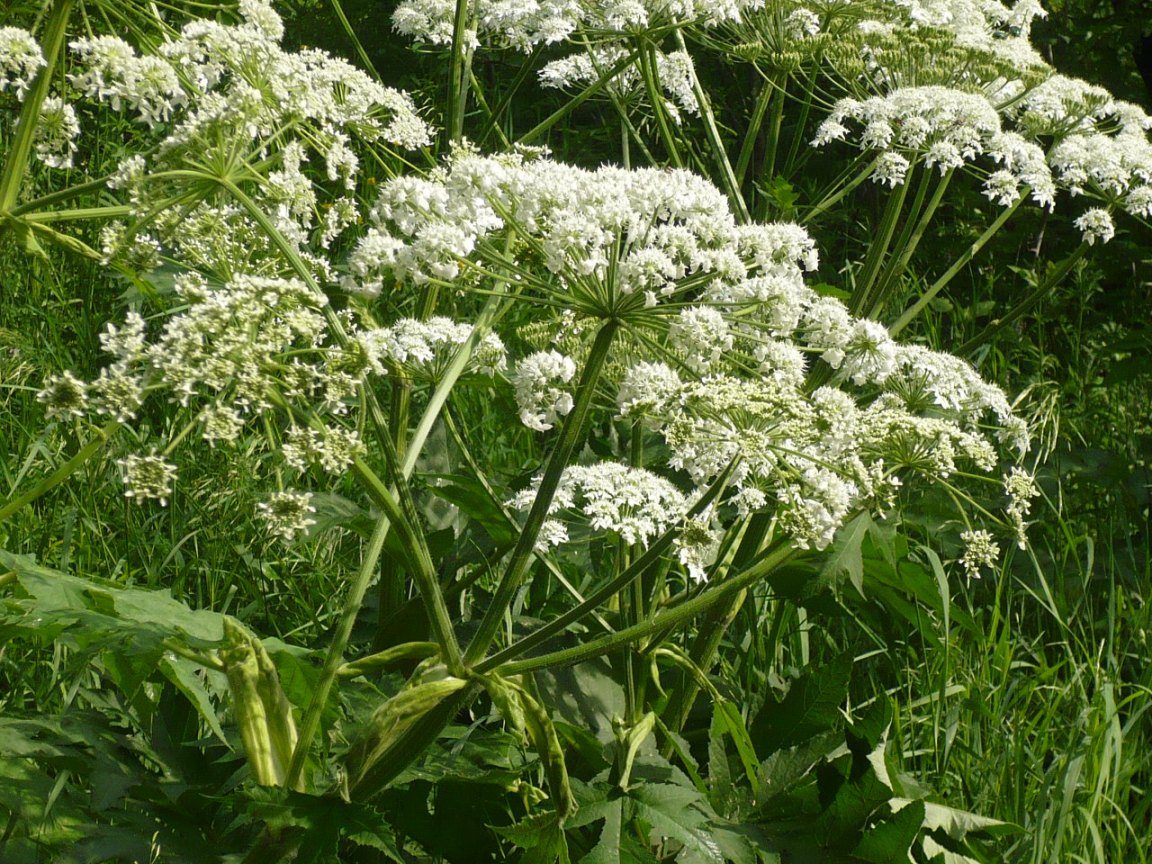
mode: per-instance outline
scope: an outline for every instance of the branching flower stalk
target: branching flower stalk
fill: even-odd
[[[16,128],[14,139],[10,142],[0,175],[0,219],[9,214],[18,203],[20,188],[28,167],[42,106],[49,97],[54,71],[63,51],[74,0],[55,0],[46,28],[42,47],[44,64],[40,69],[25,99]]]
[[[706,588],[696,596],[675,605],[669,605],[646,621],[621,630],[614,634],[589,641],[579,646],[550,652],[527,659],[504,664],[493,670],[504,677],[538,670],[577,664],[613,652],[663,630],[669,630],[695,618],[723,600],[761,580],[794,557],[798,551],[789,543],[784,541],[762,555],[742,571]]]
[[[913,304],[901,314],[899,318],[888,327],[891,336],[896,336],[915,319],[971,260],[976,257],[985,246],[1000,230],[1026,201],[1027,190],[1009,207],[999,213],[997,217],[948,269],[927,289],[923,291]]]
[[[526,576],[532,560],[538,537],[547,517],[548,510],[564,469],[569,465],[577,447],[584,439],[596,390],[620,322],[610,319],[601,325],[583,369],[574,405],[563,426],[538,489],[536,500],[526,519],[516,546],[501,578],[492,601],[464,655],[464,662],[472,666],[484,657],[497,634],[506,610]]]
[[[740,189],[740,181],[732,166],[718,128],[711,104],[699,81],[693,64],[689,60],[689,74],[693,94],[706,130],[707,138],[721,175],[722,184],[727,192],[730,204],[738,220],[743,223],[750,221],[749,210]],[[689,57],[681,29],[677,29],[673,34],[679,51]]]
[[[933,4],[878,4],[864,22],[834,3],[818,10],[747,2],[515,5],[479,0],[405,0],[396,26],[450,51],[446,139],[453,152],[424,173],[387,148],[425,149],[434,137],[407,97],[320,52],[284,50],[280,20],[262,0],[242,0],[238,25],[195,20],[137,43],[95,35],[74,41],[70,88],[129,117],[141,141],[109,179],[113,207],[83,207],[93,183],[16,206],[12,164],[38,156],[51,172],[70,158],[76,114],[48,84],[25,94],[52,109],[0,177],[0,203],[27,238],[71,242],[52,225],[112,217],[97,251],[76,240],[72,247],[146,283],[160,262],[175,273],[172,304],[145,318],[134,310],[100,337],[112,359],[95,382],[57,373],[41,391],[46,417],[74,429],[96,412],[116,419],[33,490],[0,506],[0,520],[59,484],[143,409],[188,411],[166,442],[117,459],[128,495],[144,506],[181,494],[180,455],[196,446],[248,447],[270,492],[251,509],[264,538],[330,554],[319,513],[326,489],[347,492],[349,478],[374,519],[325,647],[313,692],[290,706],[260,641],[236,629],[219,659],[177,651],[227,673],[255,782],[360,801],[381,792],[486,688],[524,744],[538,751],[559,828],[573,801],[547,706],[524,675],[621,651],[628,690],[618,780],[630,784],[639,743],[656,727],[678,734],[733,619],[764,579],[801,555],[816,558],[854,517],[881,519],[900,506],[904,484],[924,483],[956,505],[963,554],[950,563],[970,576],[997,565],[1003,536],[1021,541],[1036,484],[1020,464],[1029,430],[1006,396],[961,359],[892,340],[1029,200],[1051,210],[1059,192],[1096,201],[1074,221],[1085,242],[995,326],[1015,321],[1085,254],[1117,233],[1112,214],[1152,215],[1146,116],[1083,87],[1030,75],[980,79],[986,69],[1038,68],[1017,36],[1029,22],[993,2],[966,9],[980,25],[954,38],[971,44],[925,81],[890,56],[905,36],[919,48],[948,41],[949,19]],[[471,66],[477,50],[523,51],[511,94],[562,41],[583,51],[542,70],[572,96],[520,142],[536,140],[591,97],[606,95],[617,112],[625,167],[573,168],[530,146],[488,156],[465,142],[470,106],[479,107],[479,140],[516,140],[510,96],[490,102]],[[781,189],[781,211],[797,210],[814,224],[868,179],[891,187],[849,307],[811,279],[819,264],[816,241],[798,224],[753,221]],[[967,176],[1002,212],[891,328],[877,321],[949,192]],[[764,77],[734,167],[712,101],[690,63],[688,43],[721,49]],[[396,662],[420,661],[405,685],[377,703],[342,763],[311,772],[325,709]],[[394,648],[383,634],[365,658],[346,656],[387,541],[400,547],[390,576],[395,605],[425,614]],[[448,429],[448,456],[481,516],[464,531],[434,535],[425,505],[463,498],[427,466],[438,421]],[[809,126],[845,168],[812,205],[799,200]],[[548,620],[525,635],[501,629],[520,596],[548,591]],[[300,839],[270,831],[251,859],[284,860]],[[655,699],[650,677],[657,661],[676,665],[681,683]],[[774,598],[767,644],[777,646],[792,608]],[[0,81],[24,96],[29,51]],[[384,178],[366,202],[361,163],[372,159]],[[479,624],[463,651],[455,628],[467,618]],[[719,187],[679,167],[691,164],[720,177]],[[450,512],[454,528],[471,518],[470,503]],[[576,646],[532,654],[559,635]],[[44,56],[64,52],[63,23]],[[725,46],[718,24],[750,43]],[[536,561],[545,582],[524,593]],[[968,490],[983,487],[1004,512]],[[757,139],[768,155],[754,171]],[[343,769],[342,788],[321,787]]]

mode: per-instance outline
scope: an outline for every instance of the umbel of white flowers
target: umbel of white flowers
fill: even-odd
[[[606,411],[641,420],[665,438],[666,463],[631,472],[607,462],[598,474],[566,473],[553,506],[558,518],[591,517],[589,501],[597,501],[593,525],[643,541],[664,519],[638,529],[636,512],[664,513],[672,500],[660,472],[686,472],[698,488],[709,484],[732,462],[736,466],[728,499],[741,514],[768,509],[801,546],[825,547],[852,512],[889,506],[898,487],[916,474],[930,482],[947,480],[962,462],[966,470],[994,472],[1001,445],[1019,456],[1027,449],[1027,429],[1002,392],[956,357],[895,343],[877,322],[853,318],[838,300],[820,296],[804,284],[803,274],[817,265],[816,247],[800,226],[786,224],[737,226],[721,192],[689,172],[603,168],[591,171],[524,156],[485,157],[465,149],[429,179],[403,178],[382,185],[365,238],[350,254],[346,289],[370,297],[392,286],[414,291],[435,283],[469,285],[502,268],[513,270],[523,300],[541,299],[540,315],[553,323],[559,348],[571,323],[550,311],[557,305],[577,310],[586,327],[598,317],[618,316],[644,335],[648,357],[632,342],[617,374],[619,397]],[[555,348],[521,356],[511,373],[522,423],[546,432],[570,411],[577,361]],[[830,384],[808,394],[804,378],[813,357],[822,357],[836,372]],[[561,542],[568,535],[556,521],[542,534],[544,544]],[[525,491],[512,500],[517,508],[530,506],[533,495]]]

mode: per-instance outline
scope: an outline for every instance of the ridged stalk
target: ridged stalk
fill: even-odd
[[[614,318],[604,323],[597,335],[585,364],[573,409],[564,422],[560,436],[548,462],[535,499],[509,563],[476,633],[465,654],[465,665],[472,665],[484,656],[496,635],[507,609],[528,573],[536,541],[558,486],[562,472],[570,464],[578,444],[583,441],[599,381],[608,357],[612,342],[620,325]]]

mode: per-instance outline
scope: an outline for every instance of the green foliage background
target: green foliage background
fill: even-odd
[[[220,711],[222,680],[197,675],[147,622],[168,618],[209,645],[227,613],[260,634],[292,704],[305,702],[362,538],[352,529],[334,543],[283,547],[252,530],[249,455],[200,450],[197,471],[167,508],[148,510],[124,498],[113,466],[96,461],[0,526],[0,680],[0,861],[260,861],[249,849],[270,837],[297,836],[296,860],[407,861],[872,861],[903,861],[926,824],[947,852],[994,862],[1146,862],[1152,833],[1152,418],[1152,260],[1147,232],[1132,226],[1010,327],[993,323],[1059,253],[1076,245],[1075,231],[1039,216],[1015,223],[916,322],[915,339],[951,351],[988,332],[968,359],[1011,392],[1029,391],[1050,457],[1040,469],[1045,502],[1031,534],[1035,552],[1011,552],[995,579],[949,587],[940,560],[959,556],[955,532],[931,497],[911,503],[902,534],[871,521],[852,524],[827,556],[783,568],[741,607],[713,674],[701,685],[715,698],[686,704],[683,734],[631,740],[614,734],[610,716],[621,711],[624,661],[604,659],[540,676],[538,701],[548,707],[579,809],[563,831],[540,814],[551,767],[541,737],[531,743],[499,723],[493,697],[447,718],[442,735],[371,804],[256,786],[247,781],[235,717]],[[99,373],[99,329],[135,299],[134,288],[92,263],[58,251],[33,257],[7,236],[0,248],[0,483],[7,498],[68,456],[63,430],[45,425],[35,397],[45,370],[70,369],[88,379]],[[1139,3],[1059,2],[1035,39],[1062,71],[1092,79],[1152,110],[1130,51],[1149,32]],[[383,80],[411,91],[433,122],[445,101],[443,55],[417,52],[390,31],[388,4],[349,0],[342,9]],[[934,256],[921,255],[907,301],[984,228],[984,199],[970,190],[952,194],[939,214]],[[419,658],[408,658],[388,674],[351,684],[322,720],[333,740],[354,741],[378,704],[398,692]],[[814,234],[829,263],[862,260],[884,202],[864,191]],[[606,109],[587,107],[551,131],[548,142],[558,160],[594,165],[616,152]],[[381,587],[359,616],[352,640],[376,653],[418,637],[423,625]],[[326,2],[287,4],[288,41],[354,57],[355,49]],[[108,113],[87,145],[73,179],[104,174],[123,156],[131,124]],[[799,179],[770,177],[756,195],[764,216],[786,218],[811,195]],[[715,103],[744,109],[752,98],[739,73],[719,63],[704,69]],[[562,103],[562,97],[534,89],[513,104],[510,128],[528,129]],[[525,474],[533,445],[489,432],[501,476]],[[486,525],[505,525],[481,490],[463,487],[440,494]],[[517,626],[527,628],[560,613],[554,586],[541,581]],[[158,409],[139,426],[141,443],[162,439],[176,423]],[[508,59],[478,59],[477,74],[498,97]],[[333,524],[365,516],[335,494],[325,505]],[[16,2],[0,13],[0,25],[27,20],[40,4]],[[56,174],[34,167],[28,187],[42,192],[62,182]],[[0,93],[0,134],[11,136],[15,104]],[[689,673],[669,660],[658,673],[682,683]],[[66,574],[91,577],[107,587],[98,591]],[[818,281],[841,284],[827,262]]]

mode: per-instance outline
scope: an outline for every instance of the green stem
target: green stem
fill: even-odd
[[[347,677],[354,677],[387,667],[400,660],[409,659],[424,659],[435,656],[439,653],[439,647],[435,642],[420,642],[404,643],[385,650],[342,665],[338,670],[337,675],[342,678]]]
[[[503,517],[508,526],[514,530],[518,529],[519,525],[502,498],[496,494],[471,451],[450,411],[443,414],[446,427],[460,455],[476,480],[482,487],[490,503]],[[585,598],[550,558],[544,557],[540,561],[549,572],[578,604],[586,603]],[[593,609],[589,612],[600,628],[607,632],[612,632],[613,628]]]
[[[20,189],[33,147],[34,138],[42,106],[49,93],[52,77],[64,45],[68,23],[74,0],[56,0],[45,31],[42,47],[46,64],[40,71],[26,96],[16,128],[14,137],[9,147],[0,178],[0,213],[10,212],[17,203]]]
[[[524,82],[536,67],[536,64],[543,52],[544,46],[538,45],[520,67],[509,85],[507,93],[501,97],[494,110],[488,108],[486,100],[481,100],[479,88],[474,86],[474,90],[477,94],[481,107],[488,113],[488,118],[477,137],[478,144],[483,145],[491,131],[496,130],[503,141],[507,142],[506,136],[499,127],[500,120],[509,109],[516,95]],[[506,143],[506,150],[511,148]]]
[[[494,131],[500,140],[501,147],[505,151],[509,151],[513,148],[511,142],[504,130],[494,119],[493,113],[473,70],[469,68],[469,78],[471,91],[475,98],[478,106],[489,118],[488,125],[478,138],[486,138],[489,130]]]
[[[784,112],[786,91],[785,87],[772,83],[771,86],[778,91],[776,99],[771,102],[771,111],[763,163],[759,172],[764,179],[770,181],[775,178],[777,156],[779,148],[780,131],[782,127]]]
[[[112,433],[120,426],[119,422],[113,420],[97,431],[96,436],[86,444],[72,457],[49,476],[23,495],[11,500],[0,507],[0,523],[18,511],[65,481],[83,464],[100,450],[107,442]]]
[[[646,40],[641,43],[639,54],[641,74],[645,84],[659,131],[670,161],[675,168],[683,168],[684,164],[671,129],[670,122],[663,100],[655,57],[655,46]]]
[[[782,173],[786,177],[791,176],[797,166],[798,155],[806,143],[805,137],[803,133],[814,101],[814,80],[819,66],[813,66],[807,74],[807,79],[802,89],[805,95],[800,102],[800,109],[795,118],[795,130],[789,148]]]
[[[379,81],[381,77],[371,60],[346,15],[339,0],[331,0],[331,5],[346,34],[352,42],[357,54],[367,70]]]
[[[989,338],[1021,317],[1046,296],[1068,273],[1084,255],[1088,248],[1088,243],[1082,243],[1069,257],[1062,262],[1042,280],[1034,290],[1002,317],[991,322],[975,336],[965,342],[953,351],[960,356],[968,353],[986,342]]]
[[[131,215],[135,209],[131,207],[126,205],[89,208],[81,208],[68,210],[33,212],[23,217],[23,222],[41,224],[58,221],[74,221],[103,218],[119,218]]]
[[[698,628],[687,656],[694,668],[706,674],[714,661],[724,635],[742,606],[748,592],[742,591],[725,604],[719,604],[708,611]],[[712,569],[717,574],[741,569],[763,552],[763,547],[771,541],[771,519],[765,514],[755,514],[741,524]],[[664,712],[669,728],[677,732],[683,729],[701,686],[695,675],[683,675]]]
[[[705,591],[693,598],[674,606],[646,621],[581,645],[506,664],[493,671],[505,677],[546,668],[576,664],[617,650],[631,643],[640,641],[661,630],[670,630],[690,620],[731,595],[743,590],[772,572],[795,555],[797,551],[787,542],[776,547],[742,572]]]
[[[385,514],[378,518],[361,562],[358,573],[346,597],[318,679],[301,722],[298,738],[283,785],[285,789],[297,788],[313,740],[318,731],[322,713],[327,704],[329,694],[343,664],[343,652],[347,645],[366,592],[375,575],[377,565],[389,528],[389,516]]]
[[[696,75],[694,65],[689,61],[690,76],[693,93],[704,124],[707,138],[717,164],[720,169],[722,180],[733,210],[739,222],[746,224],[751,221],[748,209],[740,190],[740,183],[733,169],[719,132],[709,99],[705,93]],[[687,49],[681,30],[677,29],[674,36],[678,48],[687,55]]]
[[[700,672],[706,675],[714,662],[724,635],[739,612],[747,596],[747,589],[739,592],[726,603],[718,604],[707,612],[687,657]],[[680,685],[675,691],[664,712],[667,727],[680,734],[688,720],[690,712],[704,683],[696,677],[684,671]],[[669,748],[665,747],[665,756],[670,755]]]
[[[448,128],[451,143],[458,146],[463,140],[464,117],[467,105],[469,73],[471,68],[472,48],[466,43],[465,34],[467,29],[469,0],[456,0],[454,19],[448,105]]]
[[[59,190],[26,202],[14,207],[10,211],[10,215],[19,216],[41,210],[59,202],[69,200],[93,193],[101,193],[107,190],[107,176],[100,179]]]
[[[767,80],[762,83],[744,138],[738,158],[735,172],[738,183],[743,184],[746,178],[760,133],[764,117],[771,102],[775,86],[772,82]]]
[[[983,248],[1023,203],[1028,192],[1026,187],[1019,199],[1010,207],[1001,212],[997,218],[981,235],[952,265],[948,270],[933,283],[897,320],[889,329],[890,335],[895,336],[920,314],[923,310],[950,282]]]
[[[865,262],[855,286],[848,308],[853,315],[858,317],[864,314],[863,309],[869,297],[872,284],[879,273],[881,265],[886,258],[907,194],[910,177],[889,195],[879,230],[870,241]]]
[[[507,278],[501,282],[500,292],[490,295],[480,313],[472,330],[466,340],[458,346],[434,391],[408,444],[400,470],[405,479],[409,478],[414,470],[416,462],[455,385],[465,369],[476,347],[495,321],[503,312],[507,296],[504,292],[507,286]]]
[[[358,457],[353,464],[353,469],[373,499],[382,509],[396,530],[407,557],[409,567],[425,606],[432,632],[441,649],[444,661],[450,672],[459,677],[463,672],[460,650],[451,621],[423,535],[417,528],[419,521],[406,485],[399,485],[399,496],[394,495],[364,460]],[[386,447],[389,443],[386,436],[383,443]]]
[[[546,519],[563,470],[569,465],[578,445],[583,439],[589,419],[597,385],[607,361],[612,342],[620,325],[616,319],[609,319],[601,327],[592,346],[577,389],[575,404],[563,425],[559,439],[549,460],[534,501],[508,565],[476,633],[465,654],[465,664],[472,665],[486,654],[499,628],[505,613],[528,572],[539,531]]]
[[[928,186],[927,173],[922,179],[905,225],[896,244],[899,253],[890,260],[874,284],[870,297],[861,312],[867,317],[877,319],[884,305],[893,282],[902,275],[933,217],[954,174],[954,169],[949,169],[936,185],[933,195],[925,208],[923,202]]]
[[[806,211],[798,220],[801,225],[806,226],[813,220],[824,212],[838,203],[871,176],[879,157],[876,157],[867,167],[860,171],[849,181],[841,185],[842,179],[850,174],[860,159],[855,160],[852,166],[845,170],[841,175],[830,187],[837,191],[827,193],[818,203]]]

